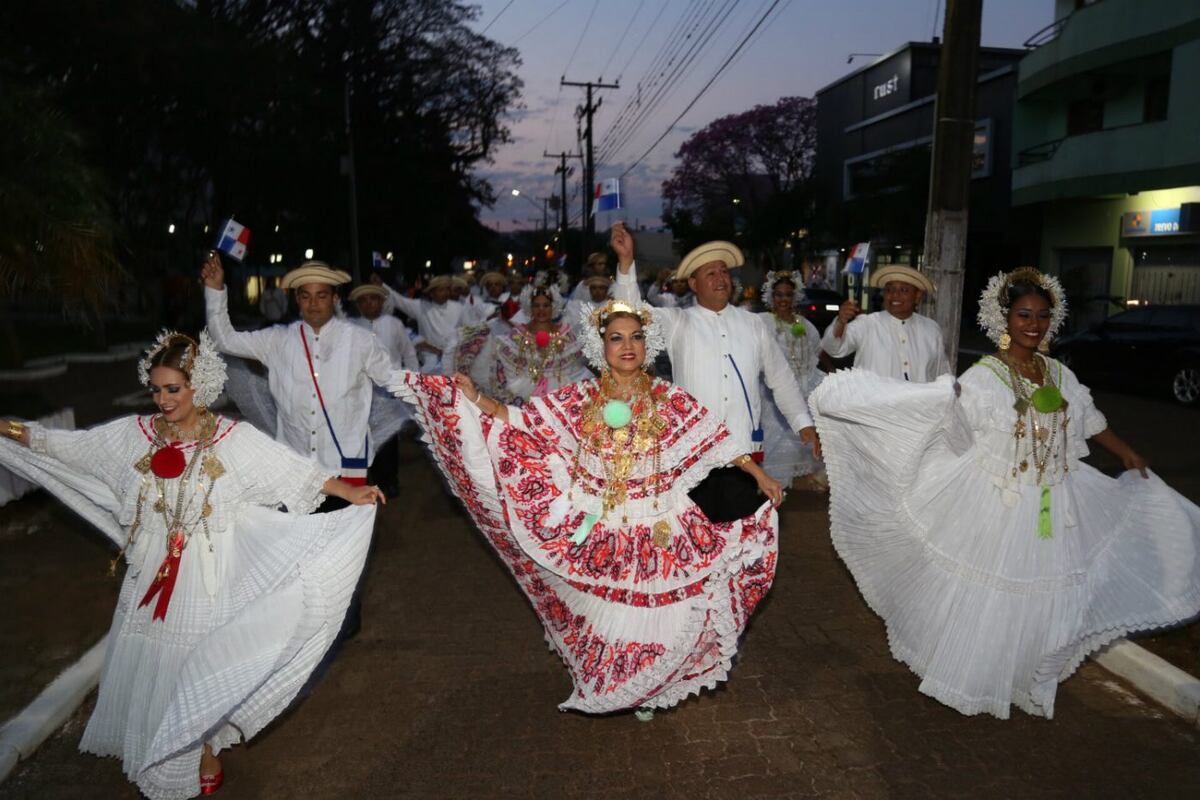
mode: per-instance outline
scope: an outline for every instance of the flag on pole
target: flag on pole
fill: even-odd
[[[225,223],[216,243],[216,249],[237,261],[241,262],[245,257],[248,247],[251,231],[231,217]]]
[[[372,264],[375,269],[389,269],[391,266],[391,262],[380,253],[376,251],[372,251]]]
[[[858,243],[852,247],[844,267],[843,272],[856,275],[860,275],[864,272],[869,252],[869,243]]]
[[[593,214],[597,211],[612,211],[622,208],[622,202],[619,178],[606,179],[596,185],[594,199]]]

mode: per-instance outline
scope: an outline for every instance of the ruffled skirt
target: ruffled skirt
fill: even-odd
[[[164,620],[151,619],[157,597],[144,607],[137,607],[153,580],[161,554],[155,547],[136,572],[131,568],[124,581],[109,636],[96,705],[79,747],[83,752],[122,758],[125,773],[150,800],[196,797],[201,750],[207,742],[215,752],[256,734],[294,699],[336,637],[367,554],[374,518],[373,507],[353,507],[331,514],[304,516],[254,508],[238,515],[234,533],[222,538],[227,551],[221,560],[219,593],[211,597],[204,588],[196,555],[187,551],[202,544],[194,538],[180,563],[180,571]]]
[[[812,446],[801,442],[797,432],[793,430],[774,402],[765,402],[763,403],[764,459],[761,466],[770,476],[787,487],[798,477],[817,473],[824,469],[824,463],[816,457]],[[807,397],[820,383],[824,373],[815,369],[815,375],[810,376],[807,385],[800,386]],[[771,396],[764,385],[762,394],[765,399]]]
[[[1052,717],[1057,683],[1069,676],[1088,653],[1130,632],[1178,623],[1200,613],[1200,509],[1152,475],[1148,480],[1131,471],[1114,480],[1075,460],[1066,479],[1051,488],[1052,537],[1039,538],[1040,487],[1022,484],[1007,500],[995,477],[984,469],[948,377],[931,384],[909,384],[855,369],[829,376],[811,399],[831,484],[831,529],[833,542],[872,609],[885,620],[892,653],[921,676],[920,690],[966,715],[986,712],[1007,719],[1011,703],[1032,714]]]
[[[417,415],[434,458],[480,530],[513,575],[543,624],[548,645],[561,657],[572,677],[574,690],[559,708],[597,714],[641,707],[666,708],[727,678],[741,633],[773,581],[778,556],[776,512],[767,504],[742,521],[711,524],[681,490],[654,518],[631,516],[620,524],[598,521],[581,545],[569,541],[584,516],[566,501],[567,485],[557,486],[548,463],[559,457],[538,450],[533,437],[478,413],[446,380],[400,372],[406,378],[391,388],[417,407]],[[671,543],[661,548],[652,541],[653,524],[665,520],[671,527]],[[547,493],[557,495],[558,502],[546,503]]]

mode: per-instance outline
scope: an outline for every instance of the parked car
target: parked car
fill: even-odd
[[[1132,308],[1112,316],[1087,330],[1066,336],[1052,346],[1052,354],[1073,369],[1083,382],[1131,387],[1140,383],[1152,391],[1168,393],[1179,403],[1190,406],[1200,404],[1200,305],[1153,305]]]
[[[799,307],[800,313],[818,328],[821,335],[837,316],[839,307],[846,299],[842,294],[834,290],[806,288],[803,293]]]

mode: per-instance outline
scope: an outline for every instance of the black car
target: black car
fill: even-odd
[[[803,316],[818,328],[818,335],[822,334],[837,316],[839,308],[846,298],[837,291],[823,289],[805,288],[798,309]]]
[[[1112,316],[1088,330],[1068,335],[1052,346],[1052,353],[1077,373],[1083,382],[1127,386],[1141,384],[1156,392],[1169,392],[1178,403],[1191,406],[1200,402],[1200,305],[1152,305],[1132,308]]]

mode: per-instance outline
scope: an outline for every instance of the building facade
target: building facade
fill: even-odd
[[[1056,0],[1054,24],[1031,41],[1035,48],[1020,62],[1013,126],[1012,202],[1017,213],[1032,212],[1041,235],[1037,264],[1061,277],[1073,306],[1071,328],[1082,328],[1127,305],[1142,303],[1200,303],[1200,3],[1170,0]]]
[[[921,264],[926,216],[940,43],[911,42],[817,91],[817,157],[813,178],[818,212],[823,220],[816,245],[843,247],[862,241],[871,242],[871,264],[894,262]],[[980,289],[989,274],[1021,263],[1024,250],[1036,241],[1036,232],[1010,219],[1011,140],[1013,107],[1017,84],[1017,64],[1027,51],[986,47],[980,49],[976,93],[975,167],[971,184],[965,290],[967,297]]]

